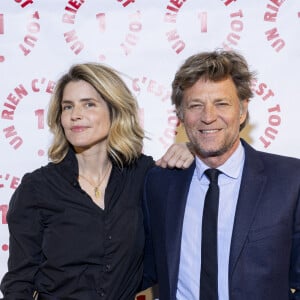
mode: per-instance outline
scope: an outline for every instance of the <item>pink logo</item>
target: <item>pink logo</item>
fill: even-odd
[[[243,20],[244,16],[242,9],[231,8],[230,4],[236,2],[232,0],[225,1],[223,7],[219,6],[218,9],[220,12],[224,11],[225,20],[222,27],[218,26],[218,31],[216,31],[215,24],[215,9],[209,5],[206,7],[201,7],[201,5],[192,1],[184,0],[186,1],[169,0],[169,1],[165,9],[164,18],[167,27],[165,34],[168,43],[175,53],[178,54],[182,53],[190,44],[192,48],[199,46],[200,48],[203,44],[209,47],[207,41],[210,43],[212,38],[208,41],[209,35],[214,35],[214,40],[217,40],[216,36],[220,31],[223,36],[220,36],[220,44],[223,48],[228,49],[238,46],[244,28],[244,24]],[[228,16],[229,6],[231,11]],[[215,41],[213,47],[216,46]],[[187,24],[188,21],[191,24]]]
[[[260,142],[264,148],[268,148],[275,140],[278,135],[281,124],[281,108],[280,104],[276,101],[276,95],[272,89],[268,87],[267,83],[260,83],[254,82],[254,93],[260,98],[263,103],[262,104],[265,108],[264,113],[265,111],[265,117],[264,117],[267,122],[264,126],[265,128],[258,138]],[[261,120],[259,121],[263,124]]]
[[[125,56],[131,55],[141,38],[142,26],[142,15],[140,10],[132,10],[131,7],[135,1],[131,0],[117,1],[109,4],[107,8],[102,4],[102,6],[82,1],[69,1],[64,10],[62,17],[62,22],[64,25],[64,38],[66,43],[70,49],[75,55],[79,55],[84,51],[89,51],[101,61],[106,60],[108,55],[113,51],[118,51]],[[113,6],[118,6],[115,8],[120,9],[120,4],[122,9],[126,10],[127,14],[118,17],[118,14],[113,14]],[[86,32],[92,33],[88,36]]]
[[[13,89],[7,96],[2,105],[1,112],[1,118],[4,122],[4,127],[2,130],[5,139],[16,151],[26,144],[23,135],[30,136],[30,141],[27,141],[27,146],[32,147],[34,141],[38,141],[41,139],[41,135],[39,131],[45,129],[45,110],[44,106],[46,106],[49,100],[49,96],[53,91],[55,82],[42,78],[36,78],[31,81],[31,85],[28,89],[24,84],[20,84]],[[41,97],[40,93],[46,93],[47,99],[44,104],[41,101]],[[40,156],[44,155],[44,149],[39,149],[36,153]],[[18,114],[18,107],[22,105],[22,108]],[[35,97],[39,100],[32,101]],[[26,97],[31,98],[25,100]]]
[[[37,44],[40,31],[40,16],[38,11],[33,12],[35,13],[30,13],[30,16],[27,15],[25,20],[17,21],[20,22],[27,22],[24,23],[26,34],[22,37],[22,41],[17,42],[18,46],[18,51],[20,51],[23,56],[29,55]],[[6,14],[2,12],[0,15],[0,35],[1,39],[5,38],[7,34],[7,27],[6,23],[8,22]],[[0,63],[5,61],[7,56],[11,55],[12,57],[16,57],[11,53],[13,49],[11,47],[5,51],[8,53],[3,53],[3,50],[0,50]],[[34,2],[31,0],[20,1],[16,0],[14,1],[20,4],[21,9],[26,9]],[[25,17],[25,14],[22,14],[21,17]],[[18,16],[14,17],[18,19]],[[11,37],[10,39],[10,45],[11,43]],[[16,22],[16,20],[13,21]]]

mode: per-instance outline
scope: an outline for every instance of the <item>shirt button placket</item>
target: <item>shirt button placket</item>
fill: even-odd
[[[111,265],[108,261],[105,265],[104,269],[104,273],[105,271],[106,273],[110,271],[112,266]],[[111,234],[107,235],[107,240],[110,241],[112,240],[112,236],[110,235]]]
[[[111,265],[110,264],[106,264],[105,269],[106,272],[109,272],[111,268]]]
[[[97,294],[98,293],[100,297],[104,298],[106,294],[103,288],[99,288],[101,289],[97,290]]]

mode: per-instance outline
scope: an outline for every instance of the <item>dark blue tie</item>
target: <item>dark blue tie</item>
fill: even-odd
[[[221,172],[217,169],[206,169],[205,174],[210,181],[209,187],[206,194],[205,199],[203,212],[202,229],[201,263],[200,288],[200,300],[218,300],[218,269],[217,246],[217,227],[218,217],[219,195],[218,176]]]

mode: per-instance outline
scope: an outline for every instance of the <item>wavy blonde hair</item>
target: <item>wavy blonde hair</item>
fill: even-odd
[[[71,67],[68,72],[61,77],[56,84],[55,89],[50,101],[47,119],[48,125],[54,136],[52,143],[49,148],[48,155],[51,161],[57,163],[63,160],[67,153],[70,145],[65,135],[61,122],[61,103],[65,87],[68,83],[83,80],[92,85],[106,102],[109,108],[111,121],[111,126],[108,137],[107,150],[109,157],[117,163],[121,167],[132,162],[139,157],[142,151],[143,145],[144,132],[139,123],[138,118],[138,105],[136,100],[125,83],[121,78],[118,72],[110,67],[96,63],[84,63],[82,64],[76,64]]]

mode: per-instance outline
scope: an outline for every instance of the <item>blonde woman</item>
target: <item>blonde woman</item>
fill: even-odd
[[[24,176],[22,182],[12,197],[7,217],[10,234],[10,254],[8,264],[8,271],[0,284],[5,300],[32,299],[35,290],[41,300],[67,299],[94,300],[100,299],[123,300],[134,299],[142,276],[142,268],[144,241],[143,216],[141,201],[144,178],[147,172],[154,164],[153,158],[142,154],[144,133],[138,122],[137,103],[130,91],[116,71],[107,66],[91,63],[74,65],[57,83],[48,112],[48,125],[55,138],[48,152],[51,163]],[[185,146],[175,145],[161,161],[164,166],[168,159],[169,166],[184,168],[190,165],[194,158]]]

